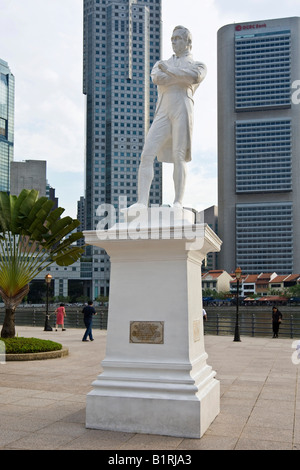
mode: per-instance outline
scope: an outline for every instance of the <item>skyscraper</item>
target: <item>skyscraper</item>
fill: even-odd
[[[296,17],[227,25],[218,31],[218,131],[219,147],[218,152],[219,174],[219,235],[223,242],[219,266],[231,273],[239,265],[245,273],[274,272],[282,274],[300,271],[300,251],[297,244],[300,237],[300,158],[300,139],[299,135],[300,119],[300,105],[293,98],[293,86],[300,78],[300,56],[299,52],[300,30],[300,18]]]
[[[0,191],[9,191],[10,187],[10,163],[12,162],[14,153],[14,93],[15,95],[14,86],[14,77],[11,72],[7,63],[0,59]]]
[[[150,79],[151,68],[161,55],[161,0],[84,0],[84,48],[83,71],[83,90],[86,97],[85,221],[87,230],[95,230],[100,218],[97,214],[97,208],[103,204],[111,204],[118,208],[120,197],[127,197],[127,206],[137,201],[137,181],[139,161],[145,138],[155,111],[156,97],[156,90]],[[109,260],[103,251],[89,247],[87,251],[87,258],[90,262],[90,268],[86,263],[84,268],[89,270],[93,283],[90,294],[94,298],[100,295],[107,295],[109,282]],[[162,196],[162,165],[156,162],[154,179],[151,187],[150,204],[161,204]]]

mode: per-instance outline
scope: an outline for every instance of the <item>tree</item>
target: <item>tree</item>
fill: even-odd
[[[287,294],[291,297],[300,297],[300,284],[296,284],[287,288],[286,293]]]
[[[38,191],[24,189],[19,196],[9,195],[4,192],[0,192],[0,293],[5,305],[5,316],[1,333],[1,338],[15,337],[15,310],[29,291],[29,283],[43,270],[54,263],[60,266],[69,266],[79,259],[85,248],[73,244],[83,236],[82,232],[72,232],[81,224],[78,220],[67,217],[60,218],[65,209],[59,207],[53,210],[54,203],[46,197],[39,197]]]

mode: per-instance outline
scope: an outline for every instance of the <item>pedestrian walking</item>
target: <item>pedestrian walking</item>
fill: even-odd
[[[82,312],[84,315],[84,322],[86,329],[86,330],[82,339],[82,341],[88,341],[87,337],[89,337],[90,341],[94,340],[92,332],[92,328],[93,316],[97,314],[94,307],[93,306],[93,302],[89,301],[87,306],[83,308]]]
[[[64,324],[64,319],[66,315],[65,307],[63,303],[61,303],[59,307],[55,310],[56,316],[56,332],[60,324],[62,327],[62,331],[65,331]]]
[[[282,320],[282,315],[278,308],[274,306],[272,309],[272,320],[273,334],[273,338],[278,338],[279,327]]]

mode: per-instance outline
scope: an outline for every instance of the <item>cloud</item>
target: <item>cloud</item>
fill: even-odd
[[[231,23],[235,22],[250,21],[255,21],[261,19],[271,19],[292,16],[299,16],[299,0],[285,0],[285,2],[281,2],[280,0],[252,0],[248,1],[226,0],[214,0],[215,5],[222,16],[226,15]]]
[[[1,0],[0,31],[4,40],[1,44],[1,58],[8,62],[16,82],[15,107],[15,160],[36,159],[46,159],[49,183],[54,186],[61,205],[74,216],[76,215],[76,203],[84,191],[84,98],[82,91],[82,0],[5,0]],[[70,203],[70,192],[61,181],[74,180],[75,173],[80,176],[80,185],[76,177],[77,184],[73,186],[73,204]],[[64,178],[57,178],[58,173]]]

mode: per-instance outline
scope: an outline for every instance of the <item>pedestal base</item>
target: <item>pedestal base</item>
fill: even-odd
[[[86,243],[104,248],[110,256],[111,266],[110,295],[106,357],[102,363],[103,371],[93,383],[93,390],[87,395],[86,424],[88,428],[118,431],[135,432],[193,438],[200,438],[219,412],[220,400],[219,382],[215,378],[215,373],[206,362],[207,356],[204,346],[202,305],[201,263],[208,251],[219,251],[221,242],[209,226],[193,233],[203,233],[203,239],[192,242],[186,238],[180,227],[174,227],[170,230],[171,238],[162,238],[166,232],[151,232],[152,238],[143,237],[149,229],[141,227],[138,238],[131,238],[127,228],[118,227],[117,238],[101,236],[95,232],[85,232]]]
[[[219,382],[215,380],[201,392],[196,395],[193,400],[183,400],[168,398],[164,399],[156,398],[118,397],[111,397],[98,395],[96,390],[92,391],[87,397],[86,422],[87,428],[116,431],[164,435],[177,437],[194,438],[201,438],[212,422],[219,413],[220,393]]]

